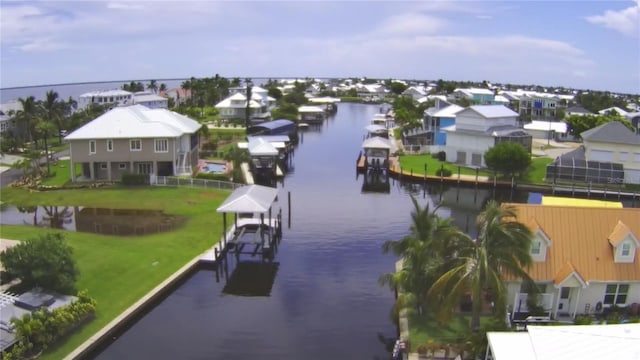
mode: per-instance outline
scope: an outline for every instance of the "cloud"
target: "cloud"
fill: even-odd
[[[603,26],[629,36],[638,37],[640,36],[640,0],[637,0],[635,5],[622,10],[607,10],[604,14],[585,17],[586,19],[590,23]]]
[[[68,48],[68,45],[60,42],[53,41],[47,38],[38,38],[40,39],[35,39],[29,42],[24,43],[15,47],[15,48],[24,52],[39,53],[52,52]]]
[[[400,35],[434,33],[445,27],[446,23],[444,20],[428,15],[410,13],[405,14],[390,16],[376,31],[383,34]]]

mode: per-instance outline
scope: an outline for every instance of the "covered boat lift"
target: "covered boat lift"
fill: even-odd
[[[298,108],[299,118],[299,122],[309,124],[316,123],[322,123],[325,118],[325,111],[322,107],[316,106],[301,106]]]
[[[389,159],[392,146],[390,140],[376,135],[367,139],[363,142],[362,147],[364,151],[365,163],[365,169],[376,171],[387,170],[389,165]]]
[[[234,250],[237,256],[243,253],[255,255],[260,251],[264,255],[271,255],[281,237],[281,209],[276,218],[271,217],[273,204],[277,199],[278,189],[259,185],[248,185],[237,189],[215,210],[223,215],[223,229],[222,249]],[[232,228],[227,232],[227,213],[234,213],[234,222]],[[242,252],[247,245],[255,247],[249,252]],[[265,214],[269,215],[266,219]]]

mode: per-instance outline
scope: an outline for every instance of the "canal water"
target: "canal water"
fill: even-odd
[[[381,253],[384,241],[401,238],[409,233],[412,194],[422,204],[439,205],[440,216],[453,218],[455,224],[473,235],[475,218],[484,203],[493,197],[501,201],[528,202],[530,194],[522,192],[496,192],[492,190],[454,187],[443,188],[441,184],[409,184],[391,180],[388,193],[362,192],[364,177],[356,175],[356,163],[366,126],[379,109],[378,105],[341,103],[337,113],[320,126],[303,132],[293,158],[293,167],[282,183],[278,184],[285,228],[273,265],[262,269],[253,265],[254,282],[260,282],[260,296],[237,296],[230,293],[226,277],[210,269],[198,270],[125,330],[117,335],[91,358],[103,359],[389,359],[389,345],[397,338],[397,328],[390,316],[394,293],[377,282],[380,275],[394,270],[395,257]],[[287,228],[288,211],[286,202],[287,192],[291,193],[291,227]],[[229,268],[231,280],[238,265],[230,255]],[[251,259],[244,256],[239,259],[245,262]]]

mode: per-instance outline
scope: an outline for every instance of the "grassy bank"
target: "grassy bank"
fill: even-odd
[[[43,178],[41,183],[45,186],[63,186],[71,181],[70,166],[70,160],[61,160],[50,164],[52,177]],[[81,164],[76,163],[75,170],[76,176],[82,175]],[[46,168],[46,164],[42,167]]]
[[[115,188],[40,192],[32,192],[8,188],[3,190],[2,199],[4,203],[22,206],[49,205],[136,209],[158,209],[170,214],[186,216],[188,220],[183,227],[175,231],[139,237],[119,237],[85,233],[65,232],[66,239],[74,250],[74,256],[81,271],[77,285],[78,289],[88,289],[89,293],[98,303],[96,318],[71,337],[60,347],[45,354],[42,359],[61,359],[183,265],[218,241],[222,230],[221,217],[214,211],[230,192],[197,189],[148,187],[136,188],[113,187]],[[24,226],[2,226],[0,235],[4,238],[22,240],[53,230]]]
[[[451,171],[454,177],[458,172],[458,165],[446,162],[441,162],[437,159],[432,157],[431,154],[422,154],[418,155],[406,155],[399,157],[400,164],[403,171],[409,171],[413,170],[413,174],[424,174],[425,163],[427,167],[427,176],[436,176],[436,171],[442,167]],[[476,175],[476,170],[472,168],[460,167],[460,173],[464,175]],[[494,174],[482,169],[478,172],[480,176],[491,176]]]

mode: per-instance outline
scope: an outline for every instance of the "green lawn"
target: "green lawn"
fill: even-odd
[[[222,230],[221,217],[215,210],[230,192],[198,189],[149,187],[131,188],[117,186],[112,188],[31,192],[19,189],[4,188],[2,192],[2,203],[24,206],[47,205],[82,206],[139,209],[161,209],[171,214],[187,216],[188,220],[182,228],[171,232],[139,237],[118,237],[85,233],[65,232],[66,239],[74,250],[74,256],[81,271],[77,285],[78,289],[88,289],[89,293],[98,302],[96,318],[73,335],[60,347],[45,354],[42,359],[61,359],[174,272],[218,241]],[[2,238],[22,240],[53,230],[26,226],[1,226]]]
[[[544,179],[546,175],[546,168],[548,164],[554,161],[554,159],[546,157],[533,157],[532,160],[531,166],[529,171],[523,179],[524,183],[525,182],[536,184],[543,184],[545,183]]]
[[[408,172],[412,170],[414,174],[419,174],[423,175],[425,164],[427,165],[427,176],[436,176],[435,172],[443,166],[451,171],[453,177],[457,176],[458,170],[458,165],[446,162],[442,163],[438,159],[433,158],[431,154],[421,154],[419,155],[408,155],[400,156],[399,160],[402,170]],[[476,170],[472,168],[460,167],[460,173],[467,175],[476,175]],[[478,171],[480,176],[492,176],[492,173],[482,169]]]
[[[70,166],[70,160],[60,160],[55,163],[51,163],[51,169],[52,177],[43,178],[41,184],[47,186],[62,186],[71,181]],[[75,168],[76,175],[81,175],[81,164],[76,164]],[[42,167],[46,169],[46,164]]]

